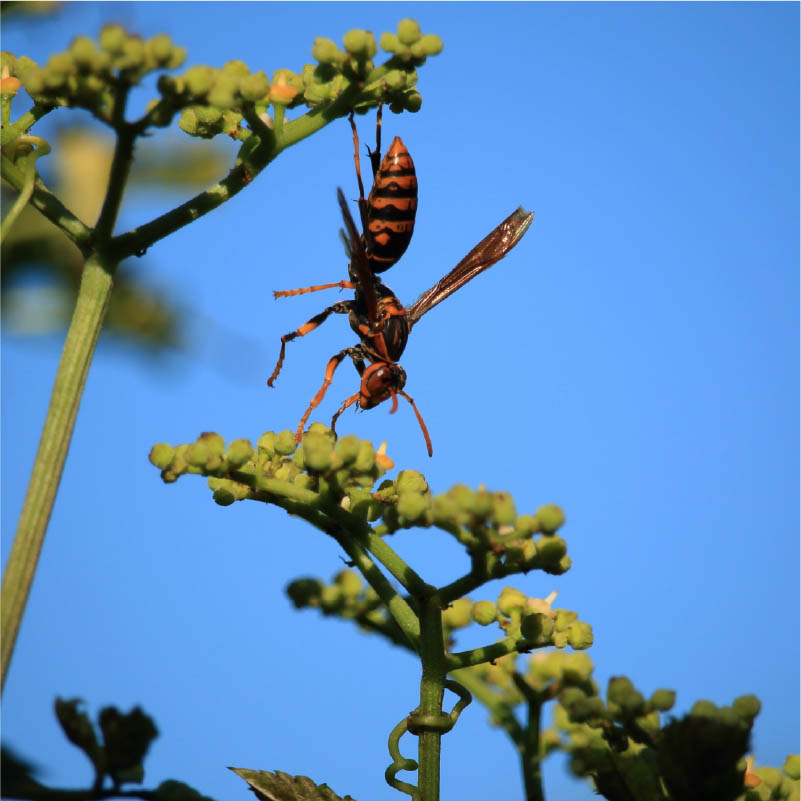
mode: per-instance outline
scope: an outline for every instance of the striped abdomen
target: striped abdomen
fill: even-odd
[[[417,203],[417,181],[413,161],[401,138],[395,137],[376,174],[367,202],[367,228],[366,234],[369,261],[373,273],[383,272],[398,261],[408,246],[413,232]]]

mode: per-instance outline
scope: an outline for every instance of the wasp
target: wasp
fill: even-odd
[[[351,325],[362,339],[358,345],[344,349],[331,358],[326,366],[324,381],[300,421],[296,435],[299,443],[309,415],[322,400],[333,379],[334,372],[346,357],[351,357],[361,378],[360,389],[346,400],[332,418],[332,432],[340,415],[354,403],[361,409],[370,409],[392,397],[392,413],[397,409],[397,395],[404,397],[412,406],[425,439],[429,456],[434,455],[431,440],[422,417],[413,399],[404,390],[407,374],[397,362],[403,352],[410,331],[423,315],[469,281],[504,257],[521,240],[535,216],[519,207],[474,247],[448,274],[420,296],[410,307],[404,309],[391,292],[371,273],[363,239],[358,233],[341,189],[337,189],[337,195],[345,226],[344,238],[349,259],[349,273],[355,279],[357,298],[350,307]]]
[[[362,227],[359,249],[364,255],[377,299],[379,320],[384,328],[390,359],[397,360],[402,353],[408,333],[403,308],[392,292],[375,277],[395,264],[407,249],[413,233],[417,204],[417,182],[413,159],[400,137],[395,137],[383,160],[381,160],[382,106],[378,107],[376,126],[376,149],[368,150],[373,176],[373,182],[369,195],[365,200],[360,164],[358,135],[352,111],[349,117],[354,143],[354,157],[359,193],[358,203]],[[267,384],[272,387],[282,367],[285,357],[286,343],[309,333],[320,325],[332,314],[348,314],[351,328],[363,339],[367,324],[364,290],[365,283],[355,274],[352,264],[349,269],[349,280],[297,289],[273,292],[276,298],[302,294],[332,288],[356,290],[355,300],[335,303],[313,317],[298,329],[281,337],[281,348],[276,366]]]

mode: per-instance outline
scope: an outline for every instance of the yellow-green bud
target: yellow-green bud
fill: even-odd
[[[417,492],[401,492],[399,496],[397,504],[397,511],[400,524],[404,526],[409,526],[414,524],[424,517],[429,508],[430,502],[428,497],[424,494]]]
[[[395,52],[402,46],[396,34],[386,32],[381,35],[379,42],[382,49],[387,52]]]
[[[788,755],[782,767],[783,772],[790,778],[797,781],[801,778],[801,757],[798,755]]]
[[[479,625],[486,626],[496,621],[497,616],[497,608],[494,602],[485,600],[474,603],[472,609],[472,617]]]
[[[594,639],[592,629],[588,623],[578,621],[571,624],[567,630],[567,643],[575,650],[584,650],[592,646]]]
[[[165,443],[157,443],[152,448],[149,455],[149,459],[152,464],[160,469],[166,469],[171,463],[173,459],[174,449],[169,445]]]
[[[279,454],[284,455],[288,455],[293,453],[297,446],[294,433],[288,430],[284,430],[275,437],[274,444],[275,451]]]
[[[565,630],[578,619],[578,614],[577,612],[565,609],[555,609],[556,617],[556,628],[561,631]]]
[[[415,470],[402,470],[398,475],[395,481],[396,488],[399,493],[408,492],[425,493],[428,489],[428,485],[423,475]]]
[[[125,42],[122,54],[115,59],[115,66],[120,69],[126,69],[133,70],[141,68],[144,65],[146,56],[144,43],[139,37],[129,37]]]
[[[221,506],[225,506],[232,505],[236,499],[229,487],[223,486],[218,486],[213,492],[213,498],[214,502]]]
[[[497,492],[493,494],[492,513],[492,521],[498,526],[507,525],[511,525],[514,521],[516,517],[516,511],[513,499],[509,493],[505,492]]]
[[[45,71],[39,68],[32,68],[27,70],[21,79],[25,87],[31,95],[36,95],[42,93],[45,88]]]
[[[324,434],[311,430],[303,435],[303,444],[302,448],[304,460],[307,469],[313,472],[322,472],[327,470],[331,467],[333,451],[329,438]]]
[[[356,598],[362,590],[363,584],[360,574],[353,570],[341,570],[335,577],[335,581],[340,588],[344,596],[350,598]]]
[[[593,671],[593,665],[592,661],[588,655],[584,653],[571,653],[567,654],[562,654],[563,658],[563,676],[565,681],[570,683],[579,684],[586,682],[590,677]]]
[[[565,541],[561,538],[557,536],[550,535],[548,536],[541,536],[536,542],[536,548],[537,554],[543,562],[550,563],[558,563],[561,558],[566,554],[567,546]]]
[[[563,510],[558,506],[554,504],[549,504],[540,507],[536,512],[536,516],[539,526],[539,530],[546,534],[552,534],[558,530],[565,522],[565,516]]]
[[[387,88],[393,91],[399,91],[407,87],[407,73],[400,70],[392,70],[386,74],[384,80]]]
[[[343,59],[344,55],[339,49],[335,42],[327,38],[321,37],[314,38],[312,49],[312,57],[317,61],[324,64],[333,64],[340,63]]]
[[[417,91],[411,91],[404,95],[404,103],[403,103],[405,110],[411,113],[415,113],[419,111],[422,105],[422,97]]]
[[[535,613],[533,614],[527,614],[522,617],[520,625],[520,631],[523,638],[537,646],[544,646],[550,644],[554,629],[553,621],[551,617],[544,614]]]
[[[186,451],[185,456],[187,463],[195,467],[205,467],[210,455],[209,449],[203,441],[198,441],[189,445]]]
[[[94,41],[89,36],[80,36],[73,39],[70,45],[69,50],[76,64],[81,67],[90,67],[97,52]]]
[[[221,109],[229,109],[235,105],[239,82],[239,78],[222,72],[217,75],[213,85],[208,94],[208,103]]]
[[[266,455],[271,456],[275,453],[275,449],[274,445],[275,441],[275,434],[271,431],[267,431],[261,435],[257,442],[257,446],[260,452]]]
[[[323,584],[319,580],[312,578],[303,578],[292,581],[287,587],[285,591],[296,608],[302,608],[308,606],[315,606],[319,604],[323,588]]]
[[[360,442],[355,435],[346,435],[338,440],[335,446],[335,451],[344,466],[350,464],[357,458],[360,448]]]
[[[371,443],[365,439],[360,442],[359,450],[354,465],[354,472],[359,473],[367,473],[373,470],[375,466],[375,451]]]
[[[263,71],[259,70],[257,73],[243,77],[241,80],[239,88],[240,93],[244,99],[251,102],[255,102],[265,98],[270,90],[270,83]]]
[[[448,609],[444,610],[442,614],[443,625],[453,629],[462,628],[470,624],[472,613],[472,603],[469,598],[462,598],[453,602]]]
[[[254,452],[254,448],[248,439],[241,438],[232,441],[228,447],[226,455],[226,460],[232,468],[240,467],[250,460]]]
[[[119,54],[124,50],[127,38],[124,29],[118,25],[105,25],[101,31],[99,37],[100,44],[103,49],[112,54]]]
[[[342,592],[340,586],[333,584],[335,585],[328,585],[323,587],[321,595],[321,604],[324,609],[334,609],[340,607],[342,604]]]
[[[195,96],[203,96],[210,90],[216,77],[217,71],[207,66],[199,65],[189,68],[182,77],[189,93]]]
[[[718,708],[713,702],[706,700],[699,700],[694,703],[689,714],[694,717],[711,718],[718,718]]]
[[[419,23],[412,19],[407,18],[400,21],[397,27],[397,36],[400,42],[406,45],[411,45],[418,41],[421,37],[421,32]]]
[[[651,695],[650,702],[653,708],[659,711],[664,712],[668,711],[674,706],[676,698],[676,692],[668,689],[658,689]]]
[[[507,586],[500,593],[497,600],[497,605],[502,614],[509,616],[514,612],[522,611],[526,605],[527,598],[524,593],[512,587]]]
[[[46,69],[51,75],[65,77],[73,71],[75,65],[71,53],[63,52],[51,55],[46,65]]]
[[[251,73],[246,63],[240,60],[230,60],[222,66],[221,71],[225,74],[234,77],[242,77]]]
[[[372,32],[356,29],[346,32],[343,38],[343,44],[346,52],[358,59],[365,60],[372,58],[377,51],[375,40]]]
[[[739,717],[744,719],[753,720],[759,714],[761,707],[761,703],[756,696],[750,694],[737,697],[731,705]]]
[[[170,70],[178,69],[180,67],[185,63],[187,54],[186,48],[178,46],[174,46],[172,49],[171,55],[164,66]]]
[[[441,39],[438,35],[432,34],[427,34],[417,43],[424,55],[430,56],[437,55],[443,50],[443,44]]]
[[[172,55],[173,45],[172,41],[169,35],[165,34],[159,34],[148,39],[146,46],[147,51],[156,62],[160,65],[166,64]]]

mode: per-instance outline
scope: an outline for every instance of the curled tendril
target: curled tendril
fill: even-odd
[[[400,752],[399,740],[408,730],[408,719],[404,717],[393,729],[388,738],[388,749],[393,761],[387,768],[385,772],[385,778],[388,784],[397,790],[411,796],[414,801],[419,801],[420,795],[418,787],[409,783],[398,780],[395,775],[401,770],[415,771],[418,767],[417,761],[403,757]]]

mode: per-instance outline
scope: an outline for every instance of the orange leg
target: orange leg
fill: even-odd
[[[296,434],[296,441],[300,443],[305,425],[312,411],[319,405],[332,381],[336,370],[346,356],[350,355],[354,358],[361,355],[360,348],[358,346],[350,348],[344,349],[330,359],[326,366],[324,381],[321,387],[311,401],[309,406],[300,421]]]
[[[322,312],[312,318],[296,330],[281,337],[281,347],[278,361],[274,370],[267,383],[271,388],[282,367],[285,356],[285,351],[286,343],[293,340],[298,337],[304,336],[319,326],[333,313],[349,313],[354,302],[352,301],[342,301],[327,308]]]
[[[312,286],[304,288],[280,291],[274,291],[274,298],[293,296],[332,288],[349,289],[354,289],[355,287],[353,283],[349,281],[340,281],[332,283]]]
[[[336,422],[340,415],[351,405],[358,400],[360,396],[360,392],[356,392],[346,400],[340,408],[334,415],[331,422],[331,430],[335,435],[335,428]]]

